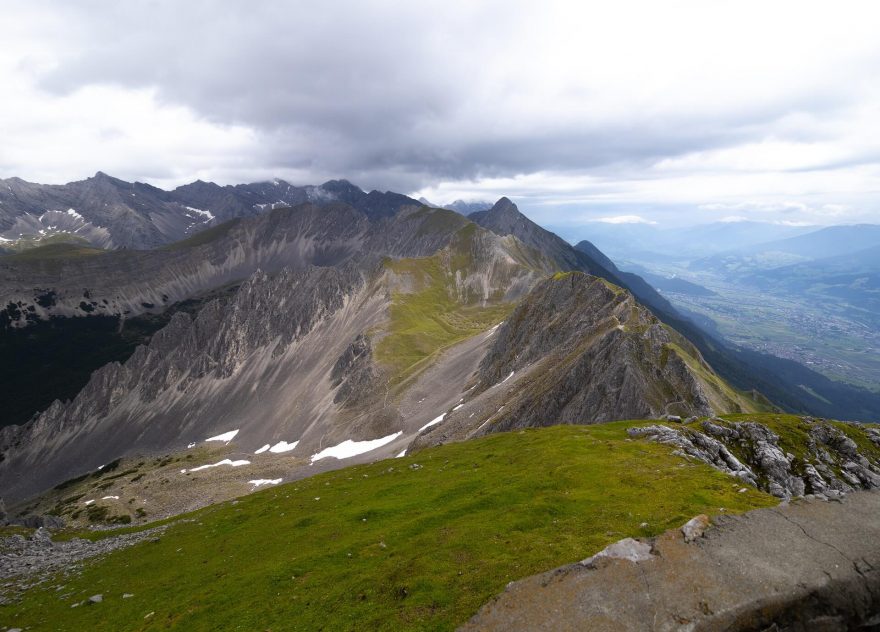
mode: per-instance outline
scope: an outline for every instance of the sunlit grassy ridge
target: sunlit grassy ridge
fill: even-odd
[[[679,525],[697,513],[736,512],[774,504],[777,500],[754,489],[739,494],[740,483],[708,467],[673,456],[670,447],[626,437],[626,428],[642,422],[620,422],[594,426],[563,426],[507,433],[426,450],[412,456],[343,469],[271,489],[197,512],[169,528],[157,543],[147,542],[87,565],[82,576],[63,580],[64,590],[55,591],[56,581],[27,593],[22,603],[0,608],[2,624],[39,630],[276,630],[453,629],[509,581],[586,557],[621,537],[653,535]],[[99,592],[105,596],[102,604],[72,608],[71,604]]]

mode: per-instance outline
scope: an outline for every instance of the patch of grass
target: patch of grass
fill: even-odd
[[[21,243],[19,251],[2,257],[3,262],[20,262],[43,261],[71,259],[94,256],[108,253],[109,251],[89,245],[84,239],[70,239],[63,235],[48,237],[39,242]]]
[[[14,535],[21,535],[25,537],[29,537],[33,533],[34,529],[16,525],[2,525],[0,528],[0,538],[10,537]]]
[[[209,243],[218,239],[224,236],[240,222],[240,218],[236,218],[199,232],[189,238],[164,246],[163,249],[168,250],[181,250],[195,247]]]
[[[376,349],[377,360],[390,369],[392,385],[397,384],[416,373],[425,360],[447,347],[485,330],[503,320],[514,307],[513,303],[498,300],[485,303],[472,296],[460,296],[455,285],[455,271],[465,266],[452,268],[445,264],[444,257],[441,253],[432,257],[395,260],[385,263],[392,272],[407,279],[412,291],[398,291],[393,294],[387,333],[380,341]]]
[[[738,494],[740,483],[704,465],[674,457],[669,446],[626,438],[626,428],[643,422],[618,422],[593,426],[562,426],[506,433],[425,450],[411,456],[337,470],[201,510],[170,526],[157,542],[146,542],[86,565],[81,575],[64,580],[70,599],[60,599],[50,582],[27,592],[21,602],[5,606],[5,624],[25,628],[63,630],[214,630],[218,629],[353,630],[449,630],[464,621],[509,581],[581,559],[626,536],[650,536],[680,525],[697,513],[737,512],[774,505],[777,500],[754,489]],[[96,593],[105,595],[101,606],[70,609],[70,604]],[[124,591],[136,595],[123,601]]]

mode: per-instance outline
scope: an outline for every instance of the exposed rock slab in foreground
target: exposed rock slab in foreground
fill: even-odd
[[[611,557],[591,558],[589,565],[575,564],[512,583],[502,595],[485,606],[462,630],[594,630],[728,630],[826,630],[875,629],[880,619],[880,492],[853,492],[839,502],[806,499],[795,504],[714,519],[716,524],[689,544],[680,530],[669,531],[652,541],[651,558],[637,562]]]

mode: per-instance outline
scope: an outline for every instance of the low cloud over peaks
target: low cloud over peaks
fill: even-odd
[[[423,195],[437,203],[511,195],[526,212],[558,225],[638,216],[646,221],[713,220],[732,214],[728,208],[757,199],[780,208],[774,216],[797,222],[815,209],[846,209],[835,218],[861,218],[874,211],[869,194],[880,186],[880,90],[872,79],[880,69],[880,50],[873,27],[878,10],[868,1],[834,13],[824,6],[792,2],[722,5],[694,2],[669,7],[647,2],[590,4],[506,2],[446,3],[341,2],[319,8],[315,3],[158,2],[144,3],[19,2],[6,10],[9,36],[0,55],[0,74],[9,95],[0,104],[4,143],[0,150],[0,176],[48,182],[71,181],[98,170],[167,187],[198,178],[226,183],[281,177],[303,185],[342,176],[365,187]],[[803,206],[794,218],[782,204],[791,200]],[[733,214],[749,216],[762,210],[745,208]]]

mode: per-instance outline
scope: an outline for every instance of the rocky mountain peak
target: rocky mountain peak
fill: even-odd
[[[344,179],[337,179],[335,180],[330,180],[320,185],[320,188],[337,196],[340,201],[348,201],[347,198],[351,196],[362,197],[365,192],[359,187]]]

